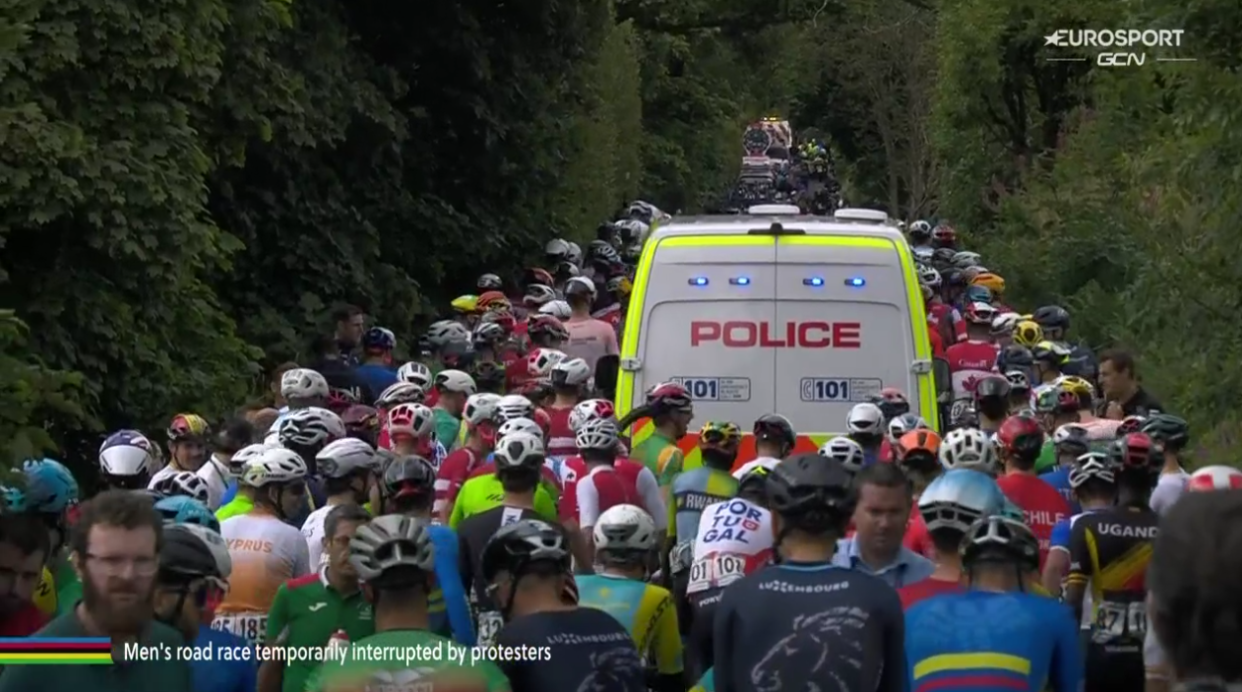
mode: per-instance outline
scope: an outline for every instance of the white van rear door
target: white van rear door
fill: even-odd
[[[685,237],[663,240],[654,253],[637,350],[643,363],[635,378],[634,403],[639,406],[646,389],[657,382],[676,381],[684,385],[695,399],[694,431],[708,420],[729,420],[745,428],[756,418],[773,410],[776,389],[773,380],[777,350],[767,345],[773,340],[769,330],[775,314],[775,243],[772,237],[751,236],[729,239],[731,243],[712,246]]]
[[[919,410],[916,381],[911,369],[915,352],[905,283],[897,251],[889,245],[886,251],[878,240],[805,237],[781,238],[778,248],[776,321],[788,337],[776,360],[776,410],[788,418],[798,433],[843,433],[850,408],[891,385],[907,393],[914,412]],[[856,243],[876,243],[877,247],[857,247]]]

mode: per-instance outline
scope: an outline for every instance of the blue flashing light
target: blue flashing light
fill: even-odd
[[[700,277],[693,277],[688,280],[688,283],[693,286],[699,286],[697,287],[707,286],[709,282],[707,277],[698,276]]]
[[[745,286],[750,285],[751,281],[749,277],[741,276],[730,279],[730,283],[734,285]]]
[[[824,280],[820,277],[817,276],[804,279],[803,284],[807,286],[820,287],[824,285]]]
[[[860,288],[865,286],[866,282],[864,278],[860,277],[851,277],[845,280],[845,285],[849,287],[856,288]]]

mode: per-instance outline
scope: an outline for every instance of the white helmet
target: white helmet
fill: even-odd
[[[513,432],[501,436],[496,445],[494,453],[494,459],[497,470],[522,466],[538,468],[542,468],[545,461],[545,451],[541,436],[522,432]]]
[[[552,385],[557,387],[564,386],[573,387],[584,386],[591,380],[593,373],[586,361],[580,358],[564,359],[552,367],[551,376]]]
[[[283,446],[296,445],[302,447],[322,446],[346,436],[345,426],[337,414],[327,409],[315,407],[289,411],[278,427],[278,439]]]
[[[619,440],[618,430],[615,422],[610,419],[595,419],[584,423],[576,430],[575,439],[576,447],[580,450],[586,449],[595,450],[611,450],[615,449]]]
[[[430,326],[427,335],[427,341],[434,347],[438,349],[453,343],[463,343],[467,344],[471,342],[471,333],[464,325],[452,320],[440,320]]]
[[[233,454],[228,464],[230,473],[234,476],[240,476],[245,464],[252,459],[259,457],[264,451],[275,447],[270,446],[266,443],[255,443],[242,448]]]
[[[909,230],[914,233],[919,233],[930,234],[931,230],[931,226],[930,223],[924,220],[917,220],[910,224]]]
[[[209,500],[209,493],[207,484],[203,479],[194,473],[181,471],[166,476],[152,485],[152,489],[160,492],[168,496],[185,496],[196,500],[206,505]]]
[[[987,433],[975,428],[960,428],[949,432],[945,437],[940,447],[939,458],[942,466],[947,469],[965,468],[991,473],[995,470],[997,462],[995,450]]]
[[[566,241],[568,246],[568,251],[564,260],[577,266],[581,267],[583,257],[581,249],[579,245],[572,241]]]
[[[589,421],[602,419],[615,420],[615,410],[613,404],[605,399],[587,399],[576,404],[571,411],[568,422],[571,430],[575,432],[580,429],[582,425]]]
[[[115,477],[135,477],[150,471],[155,459],[152,450],[156,447],[144,436],[135,432],[113,444],[108,444],[122,435],[110,436],[101,449],[99,455],[99,462],[103,473]]]
[[[438,390],[471,395],[477,392],[477,387],[472,377],[463,371],[450,369],[442,371],[435,376],[434,381],[435,386]]]
[[[400,381],[412,384],[417,385],[425,391],[430,385],[432,380],[432,375],[430,369],[425,365],[419,362],[412,361],[404,364],[399,368],[397,374]]]
[[[833,438],[819,448],[819,456],[837,460],[851,473],[856,473],[862,469],[865,459],[865,454],[863,448],[857,442],[846,436],[838,436]]]
[[[397,405],[407,403],[425,403],[425,390],[417,384],[401,381],[386,387],[381,393],[375,402],[376,408],[390,408]]]
[[[326,446],[315,456],[317,473],[326,478],[342,478],[358,470],[377,471],[380,465],[380,458],[373,447],[365,441],[354,438],[344,438],[335,441]]]
[[[550,287],[540,284],[531,284],[526,287],[522,301],[527,305],[543,306],[557,299],[557,293]]]
[[[1002,313],[994,317],[991,324],[992,334],[1005,335],[1012,333],[1017,324],[1022,320],[1022,315],[1015,313]]]
[[[473,427],[485,422],[496,420],[498,413],[498,404],[502,400],[502,396],[492,393],[479,393],[468,397],[462,412],[462,419],[469,425]]]
[[[544,253],[547,257],[556,261],[567,261],[571,250],[568,241],[558,238],[554,238],[546,243],[544,247]]]
[[[420,438],[424,438],[433,434],[435,430],[434,412],[428,407],[421,404],[400,404],[388,412],[386,423],[390,435],[399,434],[405,434]]]
[[[526,397],[522,395],[510,394],[499,398],[496,403],[496,413],[503,422],[519,418],[534,420],[535,405]]]
[[[546,348],[533,349],[527,357],[528,373],[532,378],[548,378],[555,366],[568,358],[567,354],[559,350]]]
[[[283,398],[291,399],[326,398],[329,394],[329,386],[325,378],[317,371],[305,368],[294,368],[284,373],[281,378],[280,390]]]
[[[497,430],[497,437],[502,438],[517,433],[533,435],[542,440],[544,435],[543,430],[536,422],[528,418],[516,417],[505,421]]]
[[[889,421],[887,427],[887,435],[890,442],[896,444],[903,435],[914,430],[929,428],[925,420],[915,414],[909,413],[894,417]]]
[[[290,450],[282,448],[265,450],[260,456],[247,462],[240,480],[241,485],[258,488],[271,484],[287,483],[304,479],[307,474],[307,468],[300,455]]]
[[[640,507],[628,504],[620,504],[612,507],[599,515],[593,530],[594,542],[597,553],[608,551],[619,551],[639,553],[647,553],[656,546],[656,528],[652,517]]]
[[[864,434],[879,435],[883,433],[883,414],[880,408],[872,402],[859,403],[852,407],[847,416],[847,431],[851,434]]]
[[[561,320],[568,320],[572,315],[572,310],[567,301],[557,299],[550,301],[542,305],[539,309],[539,313],[553,316]]]
[[[1194,472],[1187,483],[1187,489],[1195,492],[1222,490],[1234,490],[1242,488],[1242,472],[1235,468],[1221,465],[1211,465],[1199,469]]]
[[[434,570],[435,561],[429,521],[401,515],[383,515],[359,527],[349,544],[349,562],[363,581],[374,581],[380,579],[386,571],[415,569],[430,573]]]

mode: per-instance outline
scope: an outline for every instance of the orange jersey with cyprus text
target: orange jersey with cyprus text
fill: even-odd
[[[221,525],[221,533],[228,547],[232,568],[227,595],[216,609],[212,627],[228,631],[253,643],[260,643],[266,629],[266,618],[279,588],[287,581],[310,573],[308,546],[300,531],[272,515],[252,513],[228,518]]]

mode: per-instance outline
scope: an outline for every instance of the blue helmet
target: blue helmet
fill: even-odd
[[[978,285],[972,285],[967,288],[964,294],[966,303],[973,303],[977,302],[991,304],[993,300],[993,295],[991,290],[984,286]]]
[[[39,460],[28,460],[22,465],[26,480],[26,487],[22,496],[21,505],[18,511],[52,514],[60,514],[79,501],[79,491],[77,482],[69,470],[62,463],[46,458]],[[6,503],[10,494],[6,491]],[[14,495],[13,500],[18,500]]]
[[[200,525],[219,533],[221,528],[219,522],[209,509],[202,503],[192,498],[178,495],[164,498],[155,503],[155,508],[161,515],[166,523]]]
[[[932,481],[921,495],[918,502],[919,510],[930,532],[944,527],[964,532],[973,524],[981,519],[1001,513],[1005,505],[1005,496],[993,479],[983,472],[971,469],[951,469]]]

